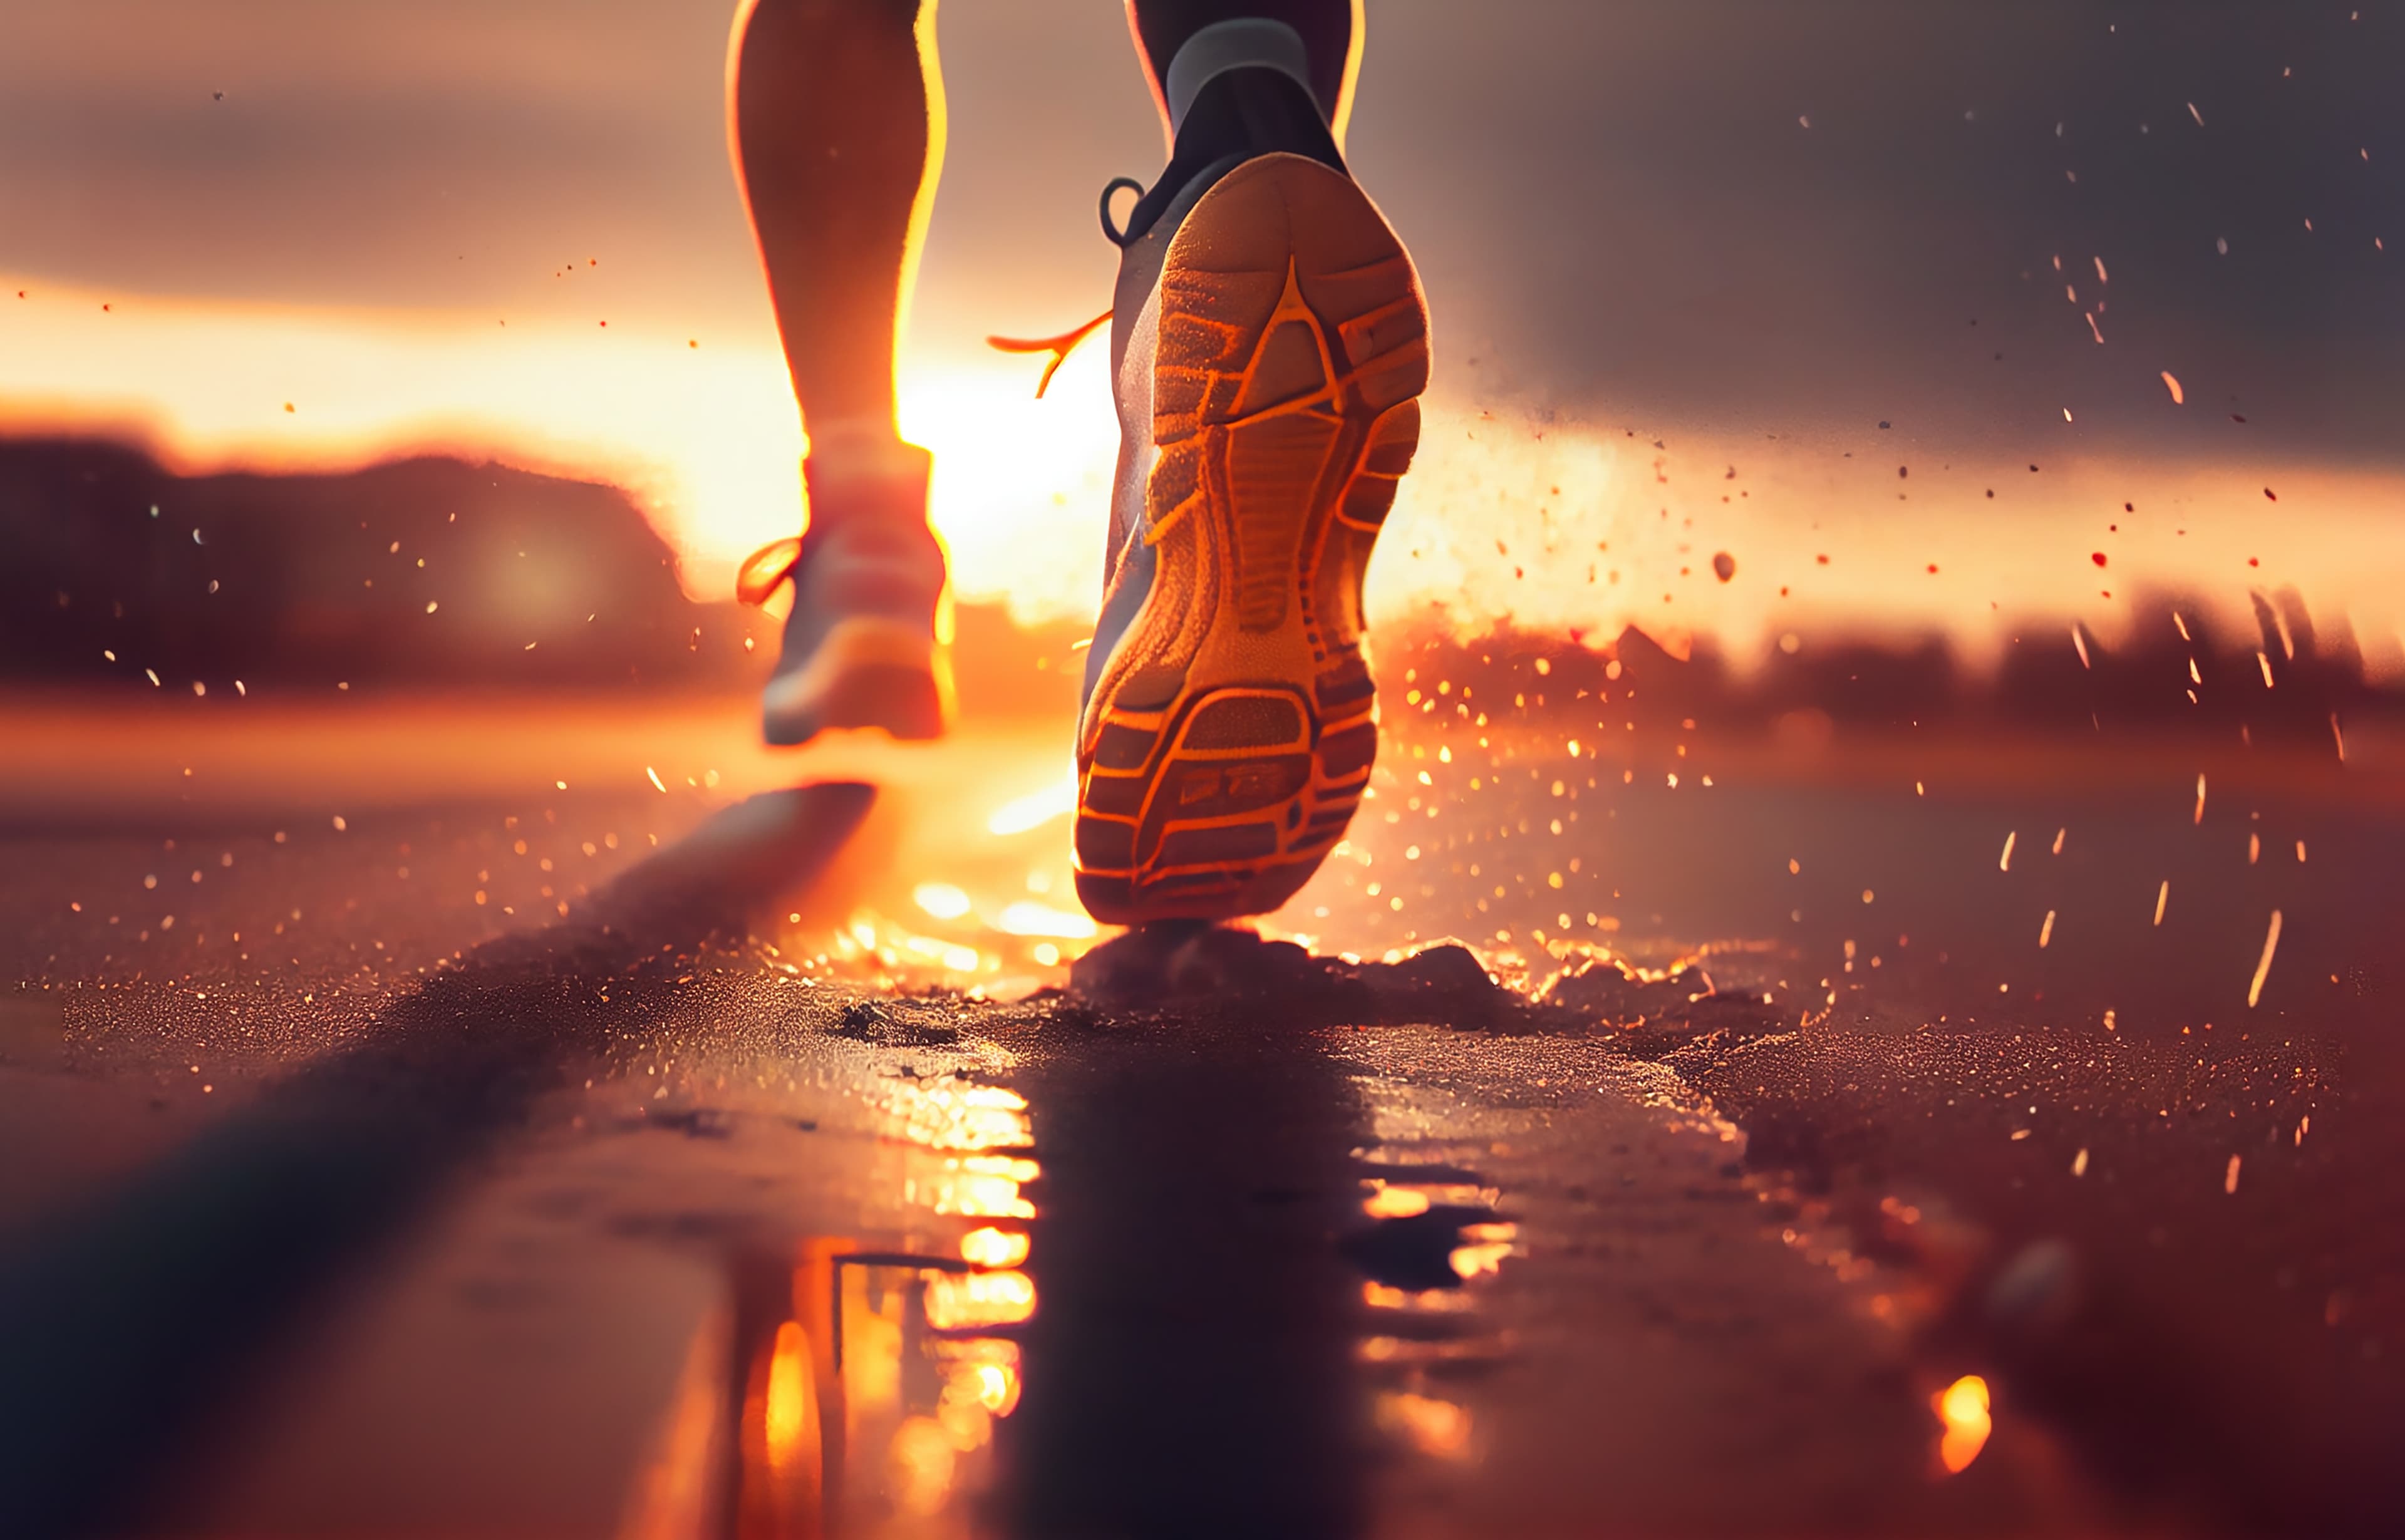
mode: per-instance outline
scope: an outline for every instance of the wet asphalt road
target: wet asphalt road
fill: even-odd
[[[1138,938],[974,999],[925,978],[880,989],[875,959],[816,958],[862,875],[843,864],[871,794],[839,787],[752,802],[693,840],[709,797],[383,798],[344,819],[277,806],[13,798],[0,903],[0,1480],[27,1534],[1648,1534],[2388,1533],[2405,1347],[2405,1068],[2394,1044],[2401,827],[2396,780],[2377,770],[2144,746],[1804,762],[1730,748],[1708,800],[1630,770],[1591,781],[1584,823],[1541,833],[1569,762],[1529,751],[1486,796],[1402,812],[1409,765],[1389,750],[1389,803],[1302,901],[1327,951],[1386,941],[1366,873],[1413,871],[1416,941],[1469,936],[1512,990],[1457,951],[1356,966],[1225,935]],[[1542,871],[1571,855],[1610,875],[1618,956],[1681,971],[1638,977],[1530,945],[1560,900]],[[1986,1381],[1994,1431],[1949,1475],[1936,1398],[1966,1374]],[[2257,1006],[2245,1003],[2272,906],[2285,930]]]

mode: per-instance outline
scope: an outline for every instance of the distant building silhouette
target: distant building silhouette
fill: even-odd
[[[679,590],[670,552],[624,494],[612,488],[446,458],[418,457],[338,474],[176,476],[131,448],[85,441],[0,442],[0,677],[148,683],[145,668],[179,687],[190,680],[376,684],[660,683],[740,670],[744,630],[761,623],[734,606],[693,606]]]
[[[779,624],[764,612],[685,597],[670,552],[626,495],[612,487],[438,456],[397,460],[342,474],[176,476],[141,451],[103,441],[0,440],[0,682],[139,686],[247,681],[253,686],[744,689],[774,661]],[[2405,690],[2370,683],[2351,629],[2316,626],[2297,594],[2255,595],[2258,637],[2241,643],[2210,635],[2191,619],[2202,607],[2173,595],[2141,597],[2130,640],[2116,651],[2059,619],[2024,623],[1993,673],[1967,671],[1934,634],[1900,644],[1826,635],[1738,670],[1709,637],[1678,659],[1632,626],[1603,647],[1500,623],[1465,641],[1458,618],[1430,609],[1373,638],[1387,723],[1407,730],[1407,714],[1504,717],[1682,730],[1959,727],[2057,733],[2177,732],[2329,742],[2332,718],[2405,714]],[[994,605],[961,607],[957,658],[963,707],[975,714],[1066,714],[1074,710],[1082,624],[1018,625]]]
[[[1963,668],[1944,637],[1929,634],[1901,644],[1822,635],[1792,654],[1773,648],[1756,669],[1737,671],[1711,637],[1697,637],[1683,661],[1632,626],[1600,649],[1502,623],[1465,642],[1456,619],[1435,609],[1377,637],[1376,663],[1389,722],[1399,710],[1430,714],[1427,698],[1440,682],[1452,686],[1434,710],[1457,717],[1514,712],[1566,722],[1595,721],[1646,729],[1749,730],[1808,713],[1831,729],[1955,727],[2049,733],[2199,733],[2254,740],[2332,742],[2332,722],[2365,714],[2405,719],[2405,688],[2370,682],[2351,628],[2316,630],[2294,591],[2254,599],[2260,635],[2253,646],[2208,634],[2194,618],[2203,606],[2164,595],[2141,599],[2130,639],[2117,650],[2057,619],[2020,625],[1992,673]],[[1416,707],[1398,698],[1415,688],[1423,693]]]

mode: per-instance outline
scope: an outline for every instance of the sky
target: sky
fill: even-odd
[[[2250,582],[2287,582],[2388,634],[2405,552],[2386,529],[2405,456],[2405,122],[2391,105],[2405,5],[1681,1],[1371,0],[1349,159],[1418,259],[1434,311],[1439,365],[1424,471],[1397,517],[1413,556],[1381,567],[1391,602],[1439,592],[1554,623],[1598,605],[1563,553],[1617,541],[1628,590],[1667,588],[1679,624],[1782,628],[1763,573],[1796,569],[1791,601],[1938,618],[1966,609],[2124,606],[2138,581],[2208,587],[2236,605]],[[644,496],[706,589],[741,550],[790,525],[798,436],[724,145],[723,0],[0,0],[0,428],[104,423],[141,430],[186,462],[321,460],[412,445],[454,445],[616,477]],[[1094,542],[1112,432],[1095,357],[1075,359],[1047,403],[1024,399],[1025,365],[984,351],[985,333],[1061,330],[1104,307],[1114,266],[1091,210],[1105,179],[1159,169],[1160,132],[1112,0],[945,0],[939,22],[952,133],[907,352],[904,417],[952,467],[936,502],[954,543],[1030,609],[1075,609],[1099,555],[1029,571],[1015,549]],[[1716,545],[1738,551],[1749,584],[1693,587]],[[1541,595],[1486,538],[1550,551]]]

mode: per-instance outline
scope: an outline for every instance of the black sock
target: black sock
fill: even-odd
[[[1268,65],[1231,69],[1212,77],[1199,91],[1179,130],[1169,167],[1130,212],[1126,233],[1131,240],[1145,233],[1193,179],[1223,162],[1235,163],[1263,154],[1285,152],[1306,156],[1341,172],[1345,167],[1331,133],[1310,91],[1285,71]]]
[[[1155,83],[1163,83],[1176,52],[1198,32],[1219,21],[1253,18],[1279,21],[1293,29],[1304,46],[1313,92],[1327,108],[1336,103],[1352,44],[1352,0],[1131,0],[1137,37]]]

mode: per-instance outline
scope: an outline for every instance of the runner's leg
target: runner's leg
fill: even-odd
[[[765,265],[809,451],[804,469],[810,518],[806,537],[767,546],[743,565],[738,593],[763,599],[790,581],[794,595],[778,665],[763,690],[763,733],[770,744],[802,744],[828,728],[878,728],[904,739],[941,734],[950,710],[949,619],[945,553],[926,522],[930,456],[900,440],[895,419],[895,354],[943,146],[942,101],[931,37],[935,0],[744,0],[730,61],[730,113],[736,164]]]
[[[894,346],[942,155],[941,98],[931,45],[921,57],[921,0],[747,0],[738,14],[730,66],[730,110],[737,167],[764,262],[799,409],[817,455],[852,440],[891,441],[894,436]]]

